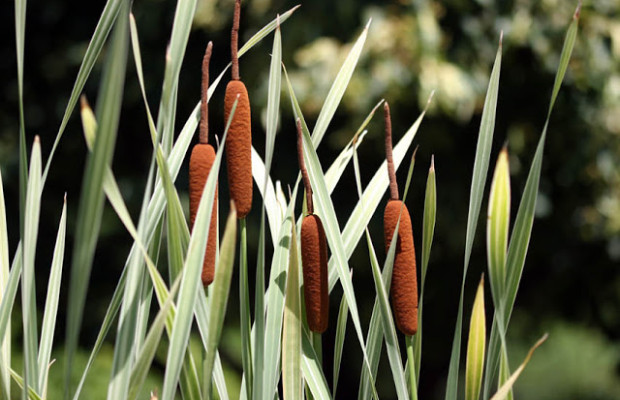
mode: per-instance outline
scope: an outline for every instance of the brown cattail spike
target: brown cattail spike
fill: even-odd
[[[391,124],[390,109],[387,100],[384,104],[385,134],[385,141],[386,157],[389,181],[390,193],[390,200],[398,200],[399,198],[398,190],[392,153],[392,128]]]
[[[384,228],[386,252],[388,251],[400,216],[400,221],[394,259],[391,290],[391,295],[396,325],[403,334],[413,335],[417,332],[418,314],[418,302],[415,249],[413,239],[411,219],[406,206],[399,200],[389,200],[384,213]]]
[[[190,212],[190,229],[193,229],[196,216],[206,182],[216,157],[214,148],[208,142],[208,127],[207,94],[209,83],[209,62],[212,51],[212,44],[210,41],[206,49],[202,67],[201,104],[201,115],[199,139],[200,143],[194,146],[190,157],[189,180]],[[203,285],[207,286],[214,280],[215,259],[217,244],[217,205],[218,191],[216,186],[211,218],[208,229],[209,229],[208,240],[203,263],[202,278]]]
[[[207,46],[203,60],[202,67],[201,101],[201,114],[199,136],[199,142],[202,144],[208,144],[208,100],[209,78],[209,64],[212,51],[212,42],[210,41]]]
[[[235,5],[233,19],[233,25],[231,33],[231,52],[232,74],[232,80],[240,80],[238,58],[238,34],[239,30],[240,8],[240,0],[235,0]]]
[[[228,121],[234,101],[238,99],[236,110],[230,125],[226,141],[225,149],[226,153],[229,188],[231,197],[235,203],[239,219],[243,218],[250,212],[252,204],[252,193],[253,187],[251,161],[251,114],[248,93],[242,81],[231,80],[227,86],[225,97],[225,121]]]
[[[327,329],[329,316],[329,296],[328,292],[327,253],[327,244],[324,229],[320,219],[317,215],[311,214],[303,218],[301,230],[301,243],[302,263],[304,283],[304,296],[307,322],[309,327],[313,332],[322,333]]]
[[[239,77],[238,56],[237,52],[240,8],[240,0],[236,0],[231,37],[232,73],[232,79],[227,85],[225,97],[225,124],[228,120],[234,103],[238,99],[237,107],[229,128],[225,149],[227,158],[227,166],[230,195],[237,209],[237,218],[242,219],[251,211],[253,184],[252,178],[251,157],[252,140],[251,135],[251,109],[247,89]]]
[[[308,174],[305,164],[303,154],[303,135],[302,131],[301,120],[298,118],[296,123],[297,127],[297,146],[298,158],[300,169],[302,174],[303,182],[306,193],[306,201],[307,211],[309,215],[314,213],[312,197],[313,193]]]

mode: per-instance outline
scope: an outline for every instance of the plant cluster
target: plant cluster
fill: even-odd
[[[174,129],[179,76],[197,0],[180,0],[177,5],[157,118],[153,118],[145,91],[138,29],[127,0],[109,0],[88,48],[54,145],[43,169],[40,140],[35,136],[28,163],[22,94],[20,84],[20,192],[21,240],[10,266],[4,195],[0,195],[0,394],[11,399],[11,381],[15,381],[28,399],[48,399],[48,382],[64,264],[67,200],[63,206],[52,262],[42,324],[39,330],[34,282],[41,198],[55,151],[96,59],[107,42],[106,60],[95,113],[82,96],[81,115],[88,152],[71,259],[65,345],[65,397],[76,399],[90,396],[82,390],[93,363],[111,329],[115,329],[114,359],[107,392],[107,399],[144,399],[143,385],[165,335],[168,343],[161,395],[151,392],[154,399],[230,399],[218,352],[234,270],[238,267],[241,339],[239,348],[244,368],[239,397],[247,399],[328,399],[336,396],[345,339],[355,335],[362,355],[358,399],[379,398],[375,380],[384,344],[398,399],[417,399],[417,386],[421,367],[425,279],[437,220],[435,166],[431,161],[425,190],[419,289],[411,217],[405,204],[416,157],[412,156],[401,201],[395,171],[403,165],[426,111],[422,112],[393,148],[389,103],[380,100],[326,173],[315,151],[324,138],[361,55],[371,22],[365,27],[337,73],[312,132],[307,125],[282,59],[281,27],[298,7],[279,15],[238,49],[240,1],[236,0],[231,45],[232,78],[224,94],[226,127],[217,148],[209,144],[208,104],[228,67],[210,85],[208,72],[213,43],[206,45],[200,101],[175,139]],[[488,280],[493,302],[493,319],[490,332],[485,321],[484,279],[480,280],[470,317],[464,391],[466,400],[512,398],[512,387],[543,338],[535,344],[521,365],[512,371],[507,355],[506,335],[526,257],[533,221],[549,118],[565,74],[577,34],[578,8],[568,29],[547,116],[510,235],[511,193],[507,147],[498,154],[488,198],[487,227]],[[109,201],[134,241],[90,356],[77,387],[71,378],[105,198]],[[146,120],[152,144],[152,158],[138,223],[133,222],[111,168],[130,47],[144,103]],[[490,163],[502,58],[501,36],[483,110],[473,169],[462,282],[446,390],[446,400],[457,399],[464,314],[466,277]],[[273,42],[269,75],[264,156],[252,148],[249,96],[239,74],[239,58],[273,31]],[[270,179],[283,82],[296,120],[283,124],[282,135],[296,130],[300,174],[287,193]],[[361,182],[357,149],[363,145],[367,125],[380,105],[384,104],[386,159],[365,188]],[[363,327],[348,260],[364,235],[376,293],[369,326]],[[330,197],[348,165],[353,163],[359,200],[342,229]],[[254,300],[250,298],[247,216],[252,207],[253,180],[261,194]],[[11,317],[18,287],[22,295],[24,370],[15,370],[11,362]],[[197,126],[200,138],[191,153],[189,227],[175,182]],[[368,226],[389,187],[391,195],[384,212],[385,261],[381,267]],[[16,3],[18,75],[22,81],[26,1]],[[218,199],[218,176],[225,152],[231,202],[227,218]],[[323,354],[321,335],[330,323],[336,326],[334,354]],[[343,293],[337,317],[328,317],[329,293],[339,284]],[[199,353],[188,346],[194,323],[201,342]],[[301,181],[306,194],[302,212],[295,212]],[[396,327],[405,335],[406,360],[404,364]],[[333,381],[329,385],[323,367],[333,362]],[[346,335],[349,316],[355,332]],[[225,222],[221,237],[218,228],[220,215]],[[154,293],[157,313],[150,316]]]

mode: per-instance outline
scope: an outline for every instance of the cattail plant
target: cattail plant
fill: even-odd
[[[199,143],[194,146],[190,157],[189,178],[190,216],[190,229],[193,229],[196,216],[205,184],[216,157],[214,147],[208,143],[208,106],[207,102],[209,82],[209,64],[212,51],[212,42],[209,42],[207,46],[203,60],[202,69],[201,100],[201,112],[199,132]],[[215,268],[215,259],[217,244],[217,202],[218,192],[216,187],[215,196],[213,204],[213,208],[209,228],[208,241],[204,258],[203,267],[201,277],[203,285],[207,286],[213,281]]]
[[[239,75],[238,50],[238,38],[240,11],[240,0],[236,0],[231,35],[231,50],[232,78],[226,88],[224,117],[227,122],[235,100],[239,99],[235,113],[229,129],[225,151],[226,151],[229,188],[231,198],[234,202],[240,219],[244,218],[250,211],[252,204],[252,191],[253,187],[251,163],[251,148],[252,144],[251,133],[251,117],[250,104],[247,90]]]
[[[297,148],[299,163],[306,194],[307,215],[303,219],[301,229],[301,242],[302,264],[304,283],[304,293],[307,322],[311,332],[322,333],[327,329],[329,316],[328,274],[327,269],[327,246],[325,233],[321,220],[318,215],[314,214],[312,195],[313,194],[303,156],[303,142],[301,121],[297,118]]]
[[[391,288],[391,294],[396,324],[400,331],[406,335],[413,335],[417,332],[418,318],[418,301],[415,252],[410,215],[406,206],[399,198],[398,188],[392,154],[392,131],[389,105],[386,101],[384,105],[385,127],[385,139],[386,157],[389,177],[390,199],[386,206],[384,214],[384,229],[386,252],[388,251],[397,225],[400,219],[394,261]]]

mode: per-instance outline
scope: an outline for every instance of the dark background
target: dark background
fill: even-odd
[[[504,30],[503,59],[491,169],[501,146],[507,140],[510,154],[513,217],[517,208],[537,142],[544,123],[560,50],[577,2],[516,0],[512,1],[380,1],[319,1],[305,3],[282,27],[283,61],[288,69],[308,123],[311,129],[337,70],[370,16],[373,20],[361,60],[318,153],[326,170],[374,105],[383,97],[391,103],[395,141],[402,135],[418,115],[432,89],[436,96],[414,142],[419,145],[413,182],[407,202],[412,215],[417,249],[421,248],[422,211],[426,176],[432,154],[435,158],[438,200],[437,224],[426,284],[423,357],[420,387],[422,399],[443,397],[461,280],[470,183],[481,110],[500,32]],[[529,346],[547,330],[552,336],[538,352],[516,387],[518,396],[530,399],[612,399],[620,397],[620,301],[620,168],[620,5],[613,1],[584,2],[576,47],[549,126],[534,228],[509,335],[513,370]],[[28,149],[35,135],[41,136],[44,159],[49,154],[87,45],[105,2],[35,0],[28,2],[24,71],[24,99]],[[66,255],[69,259],[86,153],[79,116],[75,110],[59,146],[43,196],[37,269],[39,277],[47,277],[64,192],[68,198],[68,231]],[[0,156],[12,253],[18,243],[18,111],[13,2],[0,4]],[[151,155],[149,133],[131,55],[113,169],[133,218],[137,219]],[[177,133],[199,99],[200,64],[207,40],[215,42],[211,72],[214,78],[229,61],[229,33],[233,1],[200,1],[180,76],[177,115]],[[110,207],[106,206],[89,289],[81,341],[85,351],[92,346],[132,241]],[[133,4],[141,45],[147,94],[152,111],[157,111],[163,77],[164,57],[176,3],[162,0],[140,0]],[[268,67],[273,35],[269,36],[241,59],[241,73],[252,99],[254,146],[264,155],[264,128],[261,117],[266,109]],[[280,127],[271,176],[286,185],[293,183],[297,173],[294,126],[289,99],[283,84]],[[288,1],[244,1],[241,23],[241,44],[273,18],[298,3]],[[379,112],[368,126],[369,133],[358,152],[365,185],[382,160],[383,123]],[[464,334],[477,281],[486,268],[484,202],[466,284]],[[361,365],[358,343],[349,331],[337,398],[347,398],[347,388],[356,387]],[[352,168],[348,168],[332,196],[342,227],[357,200]],[[374,291],[365,245],[360,245],[350,261],[358,293]],[[237,286],[233,284],[229,335],[224,335],[224,359],[232,370],[240,371],[236,339]],[[330,328],[324,338],[326,379],[331,382],[331,351],[341,289],[333,291]],[[210,132],[223,132],[223,86],[219,86],[210,104]],[[257,190],[249,223],[249,244],[256,252],[260,198]],[[101,59],[95,66],[84,92],[95,105],[102,66]],[[392,396],[391,377],[386,359],[378,377],[379,392]],[[382,261],[381,217],[376,214],[369,226]],[[359,296],[362,322],[367,327],[374,296]],[[187,161],[175,184],[187,205]],[[42,307],[47,280],[37,280],[38,300]],[[397,172],[402,191],[407,173],[404,168]],[[220,191],[220,204],[227,204],[226,189]],[[65,321],[63,295],[58,320]],[[491,309],[491,297],[487,296],[487,311]],[[65,334],[60,326],[57,339]]]

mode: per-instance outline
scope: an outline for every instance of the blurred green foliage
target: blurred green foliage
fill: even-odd
[[[409,204],[420,249],[422,204],[426,169],[434,153],[437,173],[438,211],[435,244],[428,273],[425,321],[426,336],[421,376],[423,398],[442,398],[456,311],[464,244],[468,192],[481,109],[494,55],[503,30],[503,61],[493,159],[505,139],[509,145],[514,202],[520,195],[544,120],[565,29],[575,9],[576,1],[553,0],[339,1],[316,0],[305,3],[283,27],[283,57],[308,123],[312,126],[333,79],[352,41],[371,17],[372,22],[362,58],[319,153],[325,169],[379,99],[387,98],[391,103],[395,140],[413,122],[433,89],[437,92],[417,140],[420,146]],[[534,399],[538,389],[572,381],[573,392],[540,392],[540,398],[618,398],[618,344],[620,340],[620,50],[620,2],[613,0],[584,1],[577,44],[549,129],[536,220],[516,309],[530,318],[514,320],[515,343],[529,339],[528,328],[540,333],[544,326],[531,321],[565,321],[552,328],[550,339],[537,353],[516,390],[523,398]],[[25,60],[25,112],[28,143],[37,134],[41,135],[44,158],[49,152],[82,57],[104,3],[54,0],[28,3]],[[61,143],[44,196],[50,203],[41,213],[41,245],[37,260],[38,276],[47,276],[62,194],[68,192],[68,240],[71,244],[86,149],[76,112]],[[18,126],[17,86],[12,1],[0,4],[0,71],[3,81],[0,91],[0,154],[11,233],[18,232],[17,138]],[[227,63],[232,0],[201,0],[199,5],[179,85],[177,126],[182,123],[199,99],[200,63],[207,40],[214,40],[212,71],[220,71]],[[135,74],[130,65],[114,170],[132,215],[137,218],[149,157],[148,131]],[[111,209],[106,209],[88,299],[90,310],[85,316],[82,343],[91,346],[129,248],[129,238]],[[160,94],[165,52],[175,6],[173,1],[147,0],[132,5],[140,35],[148,97],[154,111]],[[254,144],[262,154],[270,43],[265,41],[241,60],[241,73],[253,99]],[[282,120],[273,167],[273,177],[289,185],[296,175],[294,124],[287,94],[282,97]],[[280,0],[245,0],[241,24],[241,41],[296,2]],[[363,179],[382,161],[382,118],[375,118],[360,152]],[[353,207],[353,171],[334,192],[336,210],[344,219]],[[475,244],[467,299],[473,299],[475,281],[486,264],[481,223]],[[371,276],[361,247],[351,260],[355,285],[371,287]],[[210,108],[212,132],[223,131],[223,89],[218,88]],[[97,64],[84,92],[95,100],[101,66]],[[224,341],[223,358],[238,367],[234,342]],[[356,347],[344,346],[353,366],[362,365]],[[358,367],[342,372],[343,383],[360,375]],[[258,212],[250,215],[249,238],[258,225]],[[370,226],[374,236],[381,231],[379,217]],[[362,315],[369,316],[372,304],[359,304]],[[586,395],[594,386],[602,388],[595,397]],[[183,172],[176,187],[188,186]],[[332,304],[337,307],[340,291],[336,289]],[[45,279],[36,284],[45,291]],[[224,202],[228,191],[220,190]],[[11,250],[18,245],[14,235]],[[521,356],[512,358],[514,367]]]

